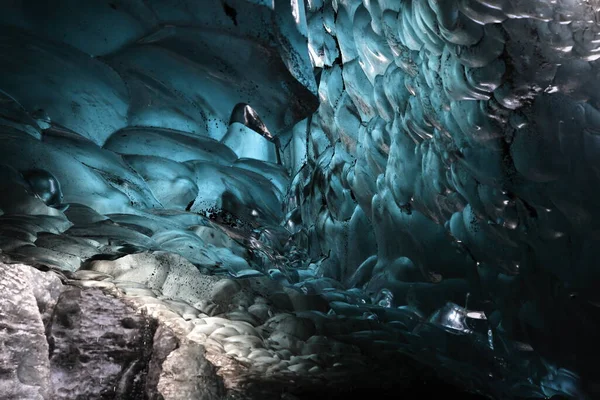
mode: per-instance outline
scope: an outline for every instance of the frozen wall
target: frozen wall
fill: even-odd
[[[521,356],[539,355],[549,364],[582,373],[588,386],[598,352],[597,338],[600,315],[598,289],[600,282],[597,202],[599,191],[598,161],[600,114],[598,110],[599,2],[589,1],[501,0],[387,1],[308,1],[309,52],[319,74],[319,111],[294,129],[288,155],[297,171],[289,203],[290,219],[304,226],[313,256],[327,257],[321,272],[349,287],[363,288],[369,296],[428,315],[449,301],[485,313],[491,326],[490,335],[496,333],[533,347],[534,351],[518,350]]]
[[[600,4],[594,0],[312,0],[142,1],[132,0],[50,1],[20,0],[5,3],[0,14],[0,140],[0,248],[7,260],[46,264],[72,272],[101,260],[116,260],[118,268],[145,268],[125,263],[132,254],[175,253],[204,273],[240,279],[265,275],[312,301],[295,299],[292,309],[331,324],[330,333],[378,351],[403,352],[437,368],[470,389],[499,397],[547,397],[557,394],[581,399],[600,391],[593,366],[600,348],[595,341],[600,331],[599,213],[596,204],[599,192],[600,127],[598,69]],[[194,284],[195,275],[182,273],[182,286]]]

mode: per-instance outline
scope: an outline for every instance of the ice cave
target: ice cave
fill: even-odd
[[[600,399],[600,21],[600,0],[0,0],[0,399],[82,400],[86,399],[185,400],[416,399]]]

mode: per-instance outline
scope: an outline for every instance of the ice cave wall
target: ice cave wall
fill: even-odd
[[[466,381],[490,377],[495,393],[564,394],[576,397],[599,391],[593,372],[600,324],[597,200],[600,117],[598,112],[599,4],[594,0],[386,0],[290,1],[276,0],[180,1],[169,0],[61,1],[18,0],[4,3],[0,17],[0,102],[2,183],[0,247],[9,258],[30,263],[41,262],[72,271],[99,254],[120,255],[158,249],[178,254],[204,270],[240,278],[268,272],[275,280],[328,301],[329,314],[390,322],[403,334],[397,345],[410,353],[437,354],[424,360],[457,371],[465,366]],[[474,328],[448,319],[451,310],[465,310],[484,326],[472,342],[446,342],[438,331],[416,330],[407,321],[414,316],[457,332],[471,332]],[[223,217],[217,230],[205,216],[222,209],[243,220],[242,226]],[[376,344],[389,343],[372,335],[367,338]],[[476,346],[478,356],[463,349]]]
[[[307,1],[310,55],[319,72],[319,111],[294,129],[291,155],[297,171],[288,205],[291,219],[305,227],[313,255],[324,256],[323,273],[349,287],[363,287],[372,298],[430,313],[448,301],[485,311],[495,329],[531,346],[551,362],[592,377],[598,349],[600,270],[598,266],[598,135],[600,131],[598,60],[600,56],[599,3],[594,1],[496,0],[362,1],[358,0],[320,1]]]

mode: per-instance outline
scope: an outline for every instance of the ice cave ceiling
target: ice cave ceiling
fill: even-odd
[[[131,287],[210,314],[210,304],[196,292],[198,274],[239,282],[265,276],[285,294],[287,311],[315,324],[321,335],[349,345],[407,354],[465,388],[497,398],[600,397],[600,380],[595,366],[600,355],[600,79],[600,0],[0,0],[0,247],[3,264],[41,265],[77,277],[100,272],[145,287]],[[239,306],[259,325],[268,318],[262,302]],[[290,331],[293,340],[310,344],[309,334]],[[311,366],[291,370],[307,374]],[[236,350],[231,357],[249,358]]]

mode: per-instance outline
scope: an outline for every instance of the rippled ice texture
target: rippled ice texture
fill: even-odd
[[[600,113],[598,109],[598,60],[600,56],[599,1],[500,0],[380,1],[308,1],[309,52],[319,73],[319,111],[294,131],[294,162],[299,172],[294,181],[289,209],[311,238],[311,252],[330,256],[322,268],[324,275],[364,290],[371,299],[388,298],[383,304],[417,310],[425,316],[443,308],[448,301],[485,313],[489,329],[483,329],[481,340],[487,342],[495,355],[462,355],[473,368],[489,367],[478,379],[506,379],[505,385],[513,385],[503,364],[513,356],[520,359],[511,367],[529,375],[547,397],[557,391],[579,397],[582,385],[593,391],[593,365],[599,352],[597,342],[600,300],[597,289],[600,283],[597,198]],[[440,352],[429,361],[462,369],[446,343],[428,343]],[[577,382],[560,367],[579,372],[583,381]],[[490,357],[494,358],[498,370],[489,371]]]
[[[0,187],[0,248],[7,259],[42,263],[73,271],[95,259],[123,261],[132,253],[170,252],[184,257],[205,273],[241,278],[267,274],[280,283],[328,301],[329,317],[376,321],[385,329],[348,333],[346,340],[404,352],[434,365],[469,388],[500,397],[593,396],[600,391],[593,364],[599,353],[600,316],[599,217],[597,210],[600,140],[598,59],[600,55],[599,1],[595,0],[310,0],[303,2],[280,0],[177,1],[173,0],[61,1],[16,0],[4,6],[0,18]]]

